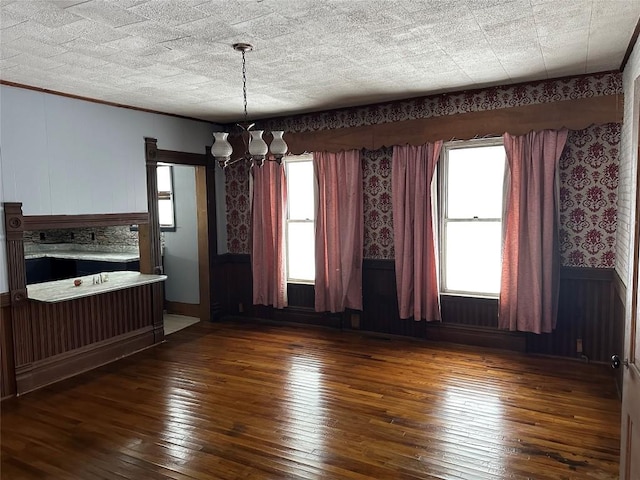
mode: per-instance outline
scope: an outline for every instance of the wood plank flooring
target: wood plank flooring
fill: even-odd
[[[618,479],[620,407],[611,370],[601,366],[473,348],[304,327],[235,322],[201,323],[171,335],[166,343],[104,367],[2,404],[1,421],[1,479],[390,479]]]

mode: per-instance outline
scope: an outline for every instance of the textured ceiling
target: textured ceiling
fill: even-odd
[[[250,119],[364,104],[428,94],[619,69],[640,14],[640,0],[203,0],[0,0],[0,79],[49,90],[195,118],[224,122],[242,118],[241,54],[230,48],[236,42],[252,42],[255,51],[247,53],[248,103]]]

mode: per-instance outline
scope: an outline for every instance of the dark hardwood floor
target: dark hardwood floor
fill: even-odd
[[[612,372],[603,366],[466,347],[369,336],[360,333],[267,324],[228,322],[215,324],[201,323],[171,335],[166,343],[101,368],[1,404],[1,479],[416,479],[613,479],[618,477],[620,408]]]

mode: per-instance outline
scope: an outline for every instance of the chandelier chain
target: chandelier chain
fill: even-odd
[[[246,76],[246,69],[245,52],[246,51],[242,50],[242,68],[243,88],[244,110],[244,117],[245,125],[247,122],[247,99]]]

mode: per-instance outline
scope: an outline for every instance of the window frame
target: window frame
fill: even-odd
[[[157,169],[160,167],[168,167],[170,174],[169,174],[171,190],[169,192],[157,190],[158,212],[159,215],[160,203],[161,200],[171,200],[172,204],[172,217],[173,225],[167,225],[159,224],[161,233],[167,231],[172,232],[176,232],[176,218],[174,188],[174,179],[173,164],[157,163],[156,166],[156,186],[158,185],[157,178]],[[139,226],[137,225],[130,225],[130,231],[139,231]]]
[[[497,299],[501,293],[457,290],[447,288],[446,268],[447,264],[447,223],[453,223],[474,221],[496,223],[504,224],[504,208],[505,194],[504,175],[507,171],[508,166],[505,153],[505,164],[503,178],[502,201],[502,213],[500,218],[466,218],[448,219],[448,212],[447,197],[449,158],[450,150],[500,146],[504,147],[503,137],[490,137],[467,140],[455,140],[444,142],[437,168],[437,185],[438,193],[437,198],[439,254],[438,264],[439,284],[439,293],[442,295]],[[504,243],[504,237],[502,234],[500,249],[501,253]]]
[[[160,231],[176,231],[176,220],[174,177],[173,165],[169,164],[161,163],[157,163],[157,169],[162,168],[168,168],[169,172],[170,190],[165,190],[161,191],[158,187],[158,212],[160,209],[160,201],[166,200],[170,200],[172,205],[172,224],[164,224],[160,223]]]
[[[314,219],[289,219],[291,199],[289,195],[289,166],[291,163],[306,162],[310,162],[313,168],[313,155],[310,153],[296,155],[288,155],[284,156],[282,161],[285,169],[285,176],[287,184],[287,209],[285,221],[285,244],[284,246],[286,283],[289,284],[315,285],[315,277],[314,280],[294,278],[290,277],[289,270],[289,223],[308,224],[313,224],[315,233],[315,225],[317,213],[318,194],[317,189],[317,182],[315,178],[315,168],[313,175],[314,180],[313,185]],[[315,250],[315,236],[314,238],[314,252]]]

